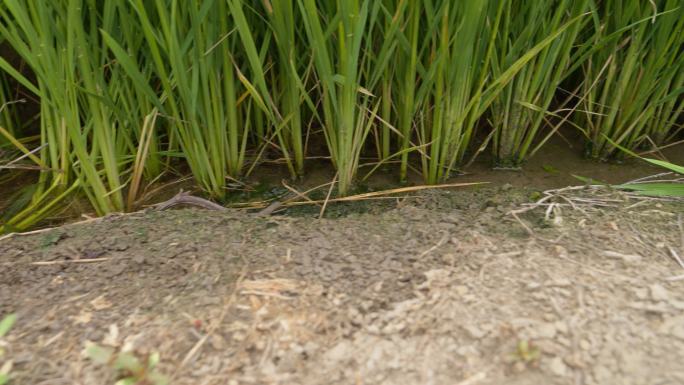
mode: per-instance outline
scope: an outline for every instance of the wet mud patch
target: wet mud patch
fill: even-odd
[[[82,352],[87,342],[144,355],[160,352],[159,370],[172,378],[173,384],[526,384],[683,383],[684,347],[684,270],[673,255],[684,255],[681,202],[637,201],[614,192],[577,190],[563,194],[578,206],[537,207],[514,216],[508,214],[533,202],[534,191],[508,188],[422,192],[416,197],[385,202],[364,212],[346,212],[343,218],[314,219],[315,213],[259,218],[242,212],[217,212],[194,209],[142,213],[65,226],[29,236],[14,236],[0,241],[0,314],[16,312],[20,320],[6,340],[6,357],[13,361],[13,384],[65,383],[104,384],[116,381],[114,371],[85,357]],[[586,201],[607,203],[581,206]]]

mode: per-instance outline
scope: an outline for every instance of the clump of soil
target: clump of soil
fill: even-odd
[[[0,241],[0,315],[16,311],[20,320],[6,339],[6,357],[13,360],[13,384],[114,384],[115,374],[110,368],[93,363],[81,353],[87,341],[141,355],[160,352],[159,370],[172,377],[172,384],[601,384],[684,384],[684,271],[673,256],[684,256],[683,203],[632,199],[624,194],[573,189],[548,202],[559,203],[509,215],[531,202],[532,190],[504,188],[461,191],[425,192],[416,197],[345,212],[340,218],[316,220],[316,213],[260,218],[241,211],[217,212],[189,209],[117,216]]]

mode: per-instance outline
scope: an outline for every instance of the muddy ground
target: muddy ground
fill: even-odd
[[[684,256],[683,203],[643,200],[602,189],[565,190],[546,202],[561,203],[511,215],[540,197],[534,190],[507,187],[427,192],[388,202],[330,206],[328,219],[316,219],[318,209],[260,218],[242,211],[219,212],[194,209],[136,213],[0,240],[0,315],[16,311],[19,321],[4,342],[5,358],[13,361],[12,384],[113,384],[121,373],[84,355],[84,347],[90,342],[144,358],[155,351],[161,355],[158,370],[177,384],[661,384],[684,384],[684,269],[673,256]]]

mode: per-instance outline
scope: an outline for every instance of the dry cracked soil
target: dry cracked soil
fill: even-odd
[[[261,218],[241,211],[218,212],[195,209],[135,213],[61,227],[29,235],[6,237],[0,241],[0,315],[16,312],[19,321],[2,342],[6,360],[12,360],[12,384],[114,384],[124,373],[83,353],[87,343],[142,358],[156,352],[161,356],[157,371],[167,376],[172,384],[449,384],[472,385],[501,384],[684,384],[684,268],[675,259],[684,257],[683,203],[641,199],[602,189],[569,189],[528,212],[531,192],[517,187],[427,192],[383,204],[367,203],[362,210],[330,211],[332,218],[316,219],[317,210]]]

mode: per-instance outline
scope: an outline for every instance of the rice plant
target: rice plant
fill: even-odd
[[[420,133],[423,142],[430,143],[429,153],[422,156],[424,179],[429,183],[436,183],[447,179],[455,169],[455,166],[461,165],[480,117],[484,109],[482,104],[493,47],[493,41],[500,24],[505,2],[501,1],[452,2],[444,1],[429,18],[433,19],[437,27],[432,35],[433,41],[429,74],[434,74],[432,79],[425,80],[432,84],[430,105],[425,113],[430,115],[428,129]]]
[[[516,52],[516,58],[501,66],[491,63],[495,58],[496,39],[502,26],[502,20],[507,6],[522,6],[521,3],[506,1],[460,2],[455,5],[445,0],[434,14],[439,26],[433,37],[432,61],[425,73],[432,75],[426,82],[431,85],[430,93],[431,101],[426,108],[427,124],[421,125],[420,136],[423,142],[430,145],[429,153],[421,153],[424,178],[428,184],[446,180],[456,169],[465,163],[465,157],[482,117],[516,75],[578,21],[579,16],[555,25],[540,39]],[[492,77],[490,71],[493,65],[496,69]]]
[[[340,196],[354,189],[361,159],[377,154],[371,174],[382,165],[395,164],[401,182],[414,170],[429,184],[443,182],[465,167],[489,145],[499,166],[517,167],[538,150],[562,122],[569,121],[585,133],[593,158],[613,157],[617,145],[632,149],[644,145],[660,145],[673,141],[682,130],[684,78],[684,9],[677,0],[626,2],[614,0],[556,0],[545,2],[510,0],[452,1],[448,0],[387,0],[283,1],[207,0],[199,3],[174,0],[75,0],[35,1],[3,0],[0,4],[0,41],[22,58],[21,68],[0,57],[0,106],[14,98],[7,86],[9,77],[40,102],[40,137],[26,137],[14,108],[0,109],[0,145],[22,154],[37,174],[30,201],[0,226],[0,232],[26,229],[64,205],[76,193],[86,195],[97,215],[136,209],[145,187],[162,176],[189,169],[198,187],[215,200],[227,199],[229,181],[255,173],[276,152],[292,177],[304,176],[308,141],[318,134],[327,145]],[[561,81],[571,92],[559,93]]]
[[[658,98],[650,101],[653,105],[654,110],[646,125],[646,133],[655,145],[663,145],[673,141],[684,128],[684,77],[684,60],[682,50],[684,43],[684,8],[681,3],[672,2],[665,4],[664,12],[672,12],[661,16],[656,21],[662,23],[658,26],[657,37],[654,45],[650,45],[649,49],[665,53],[666,58],[660,58],[666,61],[662,68],[661,77],[657,78]]]
[[[128,56],[126,49],[107,33],[103,31],[108,45],[127,73],[129,77],[142,79],[134,84],[141,95],[145,95],[163,116],[165,123],[170,129],[170,142],[178,141],[182,154],[199,185],[212,195],[219,198],[225,195],[226,176],[239,177],[243,167],[248,130],[240,123],[242,111],[238,107],[239,91],[238,70],[233,64],[231,53],[236,43],[235,35],[231,31],[233,27],[224,15],[228,14],[228,6],[223,2],[212,1],[182,5],[175,1],[158,0],[154,2],[135,1],[130,5],[129,17],[139,25],[144,39],[139,47],[128,47],[128,53],[140,49],[149,54],[145,64],[149,65],[152,77],[159,82],[160,90],[155,89],[153,83],[144,80],[144,74]]]
[[[303,147],[301,135],[301,111],[299,107],[301,90],[301,82],[295,60],[293,56],[297,48],[294,44],[294,4],[277,4],[278,14],[270,13],[270,28],[260,21],[264,18],[254,10],[248,14],[242,8],[251,9],[240,0],[229,0],[228,5],[238,33],[245,56],[244,61],[248,63],[251,77],[240,76],[241,81],[259,109],[256,116],[259,133],[263,131],[261,117],[265,116],[272,131],[268,138],[262,137],[258,138],[266,145],[275,145],[270,140],[274,137],[278,139],[279,148],[292,177],[303,174]],[[270,47],[270,41],[274,35],[278,49],[279,72],[275,72],[275,80],[269,84],[267,80],[268,67],[266,66],[264,57]],[[263,4],[267,13],[272,7],[267,1]],[[280,111],[286,112],[285,117]],[[279,84],[280,79],[284,80]]]
[[[401,26],[397,34],[399,41],[397,55],[403,60],[394,67],[393,74],[395,78],[393,88],[395,92],[384,97],[389,97],[395,101],[396,116],[396,127],[400,136],[399,141],[399,150],[401,151],[400,180],[405,181],[407,176],[410,141],[413,136],[414,121],[418,106],[420,103],[416,98],[419,85],[418,73],[421,55],[425,53],[425,45],[429,40],[425,39],[421,43],[421,19],[424,5],[420,2],[407,2],[403,1],[396,5],[396,13],[392,16]],[[395,119],[389,119],[389,121],[395,121]]]
[[[631,150],[647,143],[647,137],[652,136],[657,143],[666,140],[682,111],[681,95],[684,90],[681,86],[684,57],[681,52],[684,41],[684,8],[678,0],[667,0],[644,2],[627,2],[607,0],[600,2],[592,2],[594,36],[591,42],[598,47],[583,66],[582,114],[577,115],[577,121],[583,129],[588,141],[588,156],[595,158],[606,159],[620,154],[614,143]]]
[[[655,110],[646,125],[646,133],[650,140],[657,146],[666,145],[675,141],[680,133],[684,130],[684,99],[681,95],[684,90],[684,61],[672,66],[673,70],[669,75],[662,80],[660,86],[666,89],[666,95],[659,100],[655,105]]]
[[[82,12],[89,8],[80,2],[62,2],[40,3],[33,7],[27,7],[19,1],[5,1],[0,11],[0,31],[7,41],[21,57],[36,77],[37,85],[32,84],[5,61],[0,61],[4,70],[11,74],[41,99],[41,138],[50,144],[40,152],[40,158],[30,157],[45,171],[40,174],[40,186],[34,198],[34,206],[43,205],[48,197],[47,191],[61,190],[75,183],[75,178],[81,181],[99,214],[123,209],[123,201],[121,193],[120,164],[115,154],[115,147],[122,142],[116,139],[118,132],[109,117],[113,111],[100,101],[105,97],[100,86],[104,76],[100,67],[103,57],[96,47],[98,39],[93,41],[82,18]],[[93,10],[92,17],[96,17],[98,13]],[[87,112],[81,115],[81,108]]]
[[[368,0],[339,0],[322,4],[312,0],[298,0],[306,33],[307,43],[311,50],[321,97],[322,113],[321,120],[332,161],[338,171],[338,190],[341,195],[347,194],[354,183],[359,163],[359,158],[379,105],[367,92],[361,92],[360,64],[363,59],[362,43],[368,27],[369,8],[372,2]]]
[[[488,84],[487,70],[491,52],[493,31],[497,28],[504,2],[491,1],[454,3],[449,1],[424,2],[388,1],[384,3],[383,48],[378,51],[380,56],[387,52],[394,60],[394,65],[384,65],[378,92],[383,98],[381,112],[383,131],[380,155],[384,158],[398,156],[400,160],[399,176],[401,181],[406,181],[411,152],[419,152],[424,180],[432,184],[447,179],[456,165],[460,165],[480,117],[485,109],[481,105],[484,90]],[[389,154],[390,132],[397,137],[396,153]],[[372,80],[369,87],[377,87]]]
[[[302,130],[303,126],[302,113],[302,105],[305,99],[302,76],[302,69],[306,65],[301,60],[307,58],[302,54],[303,48],[299,43],[297,33],[301,31],[297,27],[299,19],[296,4],[291,1],[275,1],[263,0],[264,7],[275,42],[277,54],[275,61],[278,67],[275,78],[271,85],[277,100],[276,105],[280,107],[280,117],[284,124],[282,138],[284,153],[292,153],[295,174],[302,177],[304,173],[304,147]]]
[[[136,95],[133,85],[138,79],[126,76],[118,65],[112,63],[100,31],[108,30],[121,39],[135,39],[135,32],[119,28],[128,15],[121,12],[124,2],[67,1],[41,2],[27,8],[23,2],[7,0],[0,9],[0,33],[19,55],[37,80],[35,85],[5,61],[0,59],[0,66],[40,99],[41,150],[37,156],[30,153],[26,147],[18,147],[41,168],[37,187],[30,205],[4,225],[5,228],[26,228],[50,212],[72,192],[79,190],[84,192],[99,215],[126,209],[124,194],[131,163],[138,148],[144,116],[154,107],[141,95]],[[145,136],[147,159],[144,169],[152,174],[158,173],[160,169],[156,156],[156,135]]]
[[[556,130],[552,128],[540,139],[540,130],[551,117],[555,114],[549,110],[560,83],[569,73],[570,65],[577,65],[583,54],[589,47],[578,44],[578,35],[590,17],[583,17],[568,28],[526,64],[495,100],[491,109],[491,118],[494,129],[492,148],[496,166],[504,168],[517,168],[529,157],[533,155]],[[508,3],[497,39],[492,62],[492,76],[497,77],[506,68],[536,44],[557,31],[564,23],[584,15],[587,10],[587,1],[558,0],[538,2],[516,1]]]

